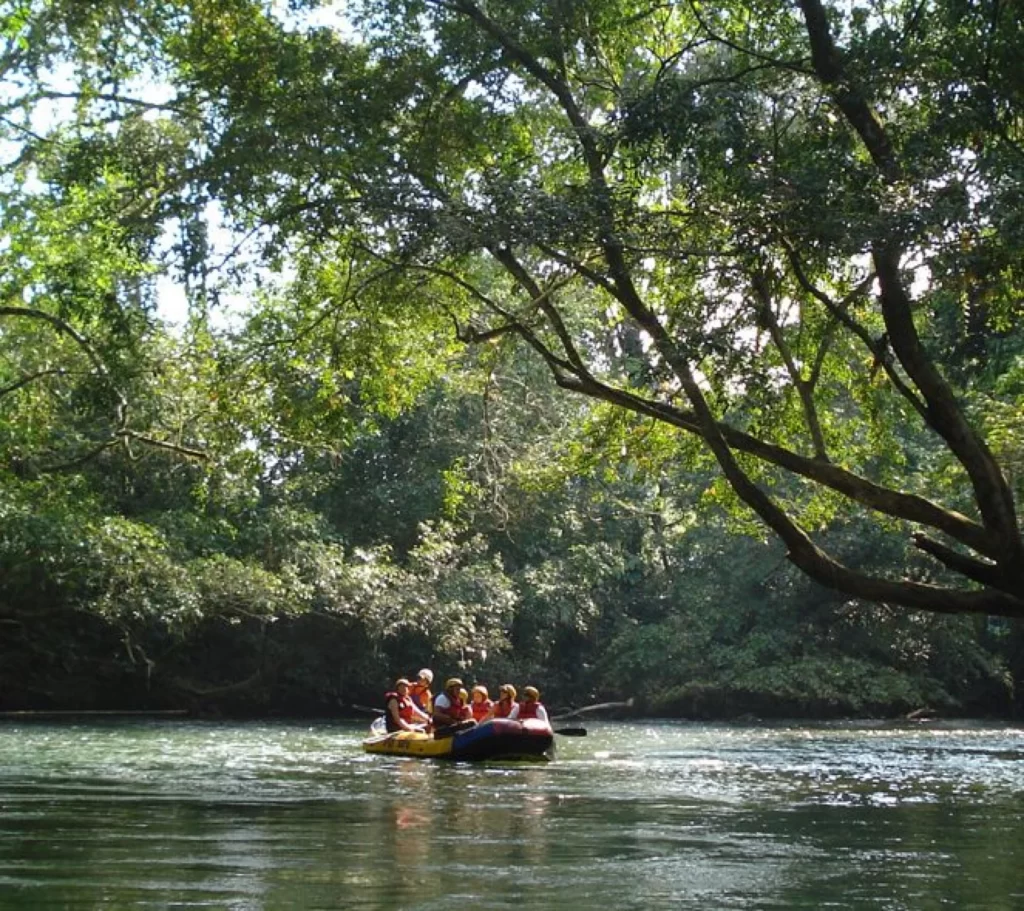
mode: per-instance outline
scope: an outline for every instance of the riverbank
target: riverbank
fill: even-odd
[[[209,624],[187,641],[153,640],[145,648],[95,615],[62,611],[27,617],[0,640],[0,712],[74,713],[101,712],[179,713],[192,717],[232,719],[362,717],[352,706],[377,706],[395,670],[411,671],[430,663],[442,680],[453,662],[421,653],[376,654],[336,624],[310,614],[275,624],[272,639],[254,627]],[[634,701],[615,717],[712,721],[961,718],[1012,720],[1024,716],[1024,689],[1006,669],[986,665],[979,657],[955,662],[947,653],[944,665],[926,673],[866,659],[816,655],[737,667],[724,662],[714,672],[688,678],[686,669],[656,661],[643,668],[610,668],[572,664],[573,675],[566,673],[564,660],[541,667],[518,662],[514,656],[492,656],[485,665],[465,669],[467,683],[479,680],[495,689],[499,682],[537,683],[550,710],[557,715],[592,703]]]

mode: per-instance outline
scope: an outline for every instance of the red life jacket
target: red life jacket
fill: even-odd
[[[537,709],[540,704],[537,700],[525,700],[519,704],[518,720],[523,721],[537,718]]]
[[[394,722],[390,712],[387,707],[392,699],[397,700],[399,717],[408,724],[414,722],[413,707],[413,701],[407,696],[404,697],[394,691],[390,691],[385,694],[385,718],[388,732],[402,729],[394,724]]]
[[[488,715],[494,703],[491,700],[487,699],[480,702],[471,702],[471,709],[473,718],[479,723]]]
[[[468,719],[472,717],[472,712],[469,707],[461,703],[457,696],[454,701],[449,694],[445,693],[445,696],[449,703],[447,708],[438,706],[437,700],[434,701],[434,720],[435,724],[446,724],[449,722],[439,722],[437,719],[437,712],[440,711],[454,720],[455,722]]]
[[[501,700],[494,706],[494,718],[507,718],[517,703],[514,701],[509,701]]]

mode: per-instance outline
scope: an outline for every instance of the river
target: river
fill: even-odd
[[[975,909],[1015,911],[1024,908],[1024,729],[953,721],[905,727],[868,723],[739,726],[657,722],[588,724],[587,738],[560,738],[555,761],[542,764],[471,765],[363,755],[359,746],[365,727],[345,722],[204,723],[137,721],[96,723],[0,723],[0,908],[313,909],[703,909]]]

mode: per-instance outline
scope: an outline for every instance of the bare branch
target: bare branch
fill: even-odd
[[[709,25],[702,15],[699,4],[690,0],[691,11],[703,29],[713,41],[746,56],[763,62],[773,68],[786,70],[806,75],[811,75],[803,61],[790,61],[773,58],[732,41],[716,33]]]
[[[40,466],[37,470],[42,474],[55,474],[76,469],[95,459],[104,452],[118,444],[119,438],[115,437],[104,441],[81,455],[69,461]]]
[[[82,101],[97,100],[152,111],[164,111],[197,120],[201,119],[195,112],[172,103],[164,103],[150,102],[143,99],[113,93],[93,92],[63,92],[51,90],[44,90],[34,93],[29,100],[33,102],[37,100],[71,100]]]
[[[209,460],[209,454],[204,451],[166,440],[161,440],[138,432],[126,430],[117,435],[126,440],[133,440],[150,447],[179,454],[191,459],[205,461]]]
[[[54,368],[39,371],[29,374],[14,382],[4,387],[0,387],[0,399],[35,381],[50,376],[63,376],[68,375],[72,372],[62,369]]]

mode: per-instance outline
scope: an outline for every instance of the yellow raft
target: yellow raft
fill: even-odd
[[[550,757],[553,745],[553,732],[548,724],[534,720],[521,722],[504,719],[495,719],[438,739],[431,734],[403,731],[388,733],[381,733],[382,718],[371,729],[371,737],[363,741],[363,749],[366,753],[464,761],[503,760],[544,760]]]

